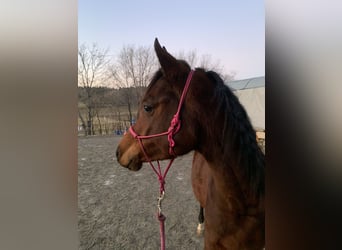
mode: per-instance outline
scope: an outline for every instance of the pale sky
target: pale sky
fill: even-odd
[[[79,44],[96,42],[102,48],[110,47],[110,54],[116,55],[124,45],[152,46],[156,36],[163,47],[164,45],[170,53],[187,52],[195,49],[199,55],[209,54],[214,62],[218,60],[224,67],[226,74],[232,71],[236,72],[235,80],[265,75],[265,13],[263,1],[214,0],[210,1],[196,0],[175,0],[171,1],[155,0],[118,0],[114,1],[106,0],[78,0],[78,36]]]

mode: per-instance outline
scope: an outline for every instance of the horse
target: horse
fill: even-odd
[[[176,59],[155,39],[154,48],[161,67],[155,74],[147,88],[139,107],[136,123],[130,128],[130,133],[126,133],[120,141],[116,152],[118,161],[122,166],[134,171],[141,169],[143,162],[165,160],[194,151],[192,170],[192,185],[194,194],[200,205],[200,222],[204,220],[204,249],[256,250],[263,249],[265,245],[265,220],[264,197],[265,164],[264,155],[257,143],[255,133],[246,111],[232,91],[224,83],[218,73],[200,68],[192,70],[186,61]],[[180,123],[171,134],[172,139],[170,144],[170,121],[174,121],[176,111],[180,118]],[[184,87],[188,87],[186,96],[183,100]],[[138,139],[137,134],[145,139]],[[187,86],[190,74],[190,84]],[[162,136],[148,136],[157,134]]]

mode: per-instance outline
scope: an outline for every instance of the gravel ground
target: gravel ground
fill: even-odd
[[[78,144],[78,223],[80,244],[79,249],[99,250],[112,249],[159,249],[160,244],[159,237],[159,222],[156,217],[157,206],[157,198],[159,194],[159,186],[156,176],[146,163],[141,170],[135,173],[120,166],[116,160],[115,151],[121,136],[95,136],[93,137],[79,137]],[[168,174],[166,181],[166,196],[163,202],[163,212],[166,217],[165,225],[166,243],[166,249],[203,249],[203,238],[196,235],[197,220],[199,209],[199,205],[193,194],[191,186],[191,173],[192,153],[176,159]],[[163,162],[165,166],[167,162]]]

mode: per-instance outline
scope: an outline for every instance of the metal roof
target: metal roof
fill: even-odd
[[[232,90],[238,90],[249,89],[254,88],[265,87],[265,77],[263,76],[259,77],[256,77],[247,79],[231,81],[226,83]]]

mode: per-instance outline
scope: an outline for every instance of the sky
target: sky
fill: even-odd
[[[104,0],[78,0],[78,45],[96,43],[102,48],[109,48],[112,55],[117,55],[124,45],[153,46],[154,39],[157,37],[161,45],[166,47],[170,54],[195,50],[200,55],[210,55],[214,62],[218,61],[224,67],[225,73],[236,72],[235,79],[243,79],[265,75],[265,13],[263,1],[227,0],[214,0],[210,1],[196,0],[175,0],[171,1],[155,0],[118,0],[114,1]]]

